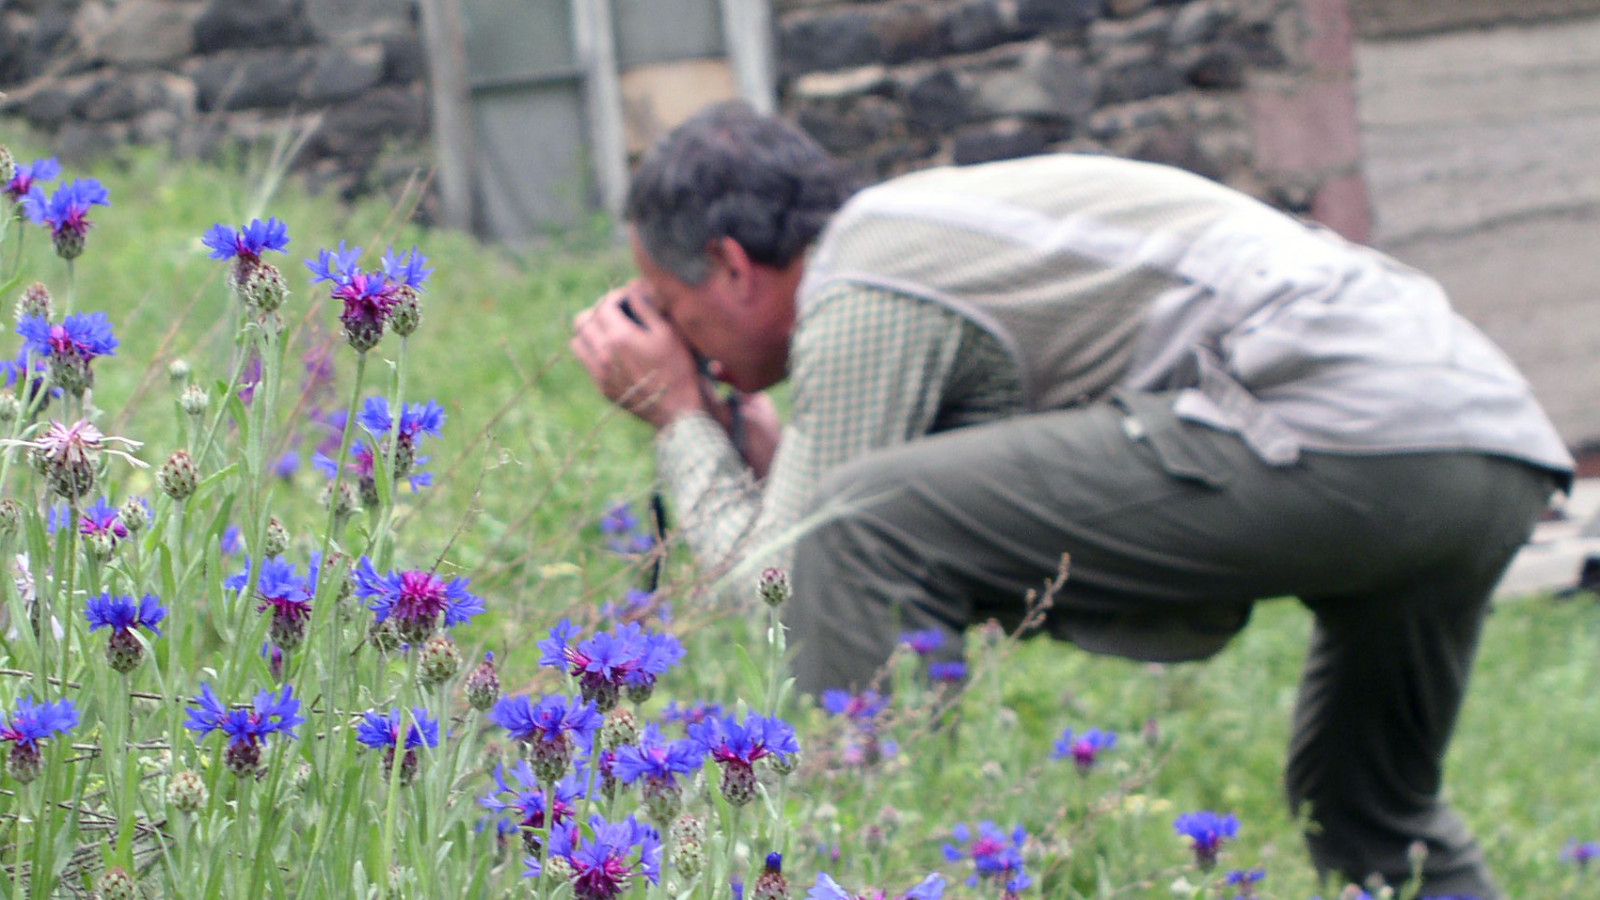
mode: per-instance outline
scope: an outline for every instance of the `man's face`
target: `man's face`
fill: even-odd
[[[792,314],[774,305],[774,299],[758,295],[749,272],[742,278],[734,277],[725,263],[713,258],[707,277],[699,285],[690,285],[655,263],[644,249],[636,234],[630,231],[630,243],[635,263],[650,293],[648,299],[695,353],[714,364],[713,371],[720,379],[747,393],[764,390],[786,377],[789,333],[792,329]]]

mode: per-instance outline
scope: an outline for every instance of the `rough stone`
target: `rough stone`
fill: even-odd
[[[384,65],[383,81],[394,84],[408,84],[422,79],[426,73],[426,55],[420,37],[414,33],[386,38],[382,41]]]
[[[1091,54],[1097,57],[1115,53],[1124,48],[1137,47],[1153,50],[1161,45],[1170,29],[1172,14],[1170,10],[1157,8],[1132,19],[1126,20],[1100,19],[1088,28],[1088,43]]]
[[[48,130],[58,127],[71,116],[74,102],[73,96],[65,90],[55,87],[46,86],[30,93],[27,98],[20,103],[20,112],[26,120],[37,127]]]
[[[296,44],[304,41],[308,28],[300,17],[297,0],[213,0],[194,24],[195,49],[204,54],[235,48],[257,48]]]
[[[293,104],[299,97],[299,85],[314,63],[309,51],[254,51],[244,54],[231,54],[200,59],[188,67],[188,72],[199,89],[199,105],[202,110],[222,109],[281,108]]]
[[[108,64],[134,66],[167,64],[188,56],[194,48],[195,5],[169,0],[125,0],[113,7],[96,46],[97,56]]]
[[[107,153],[127,140],[127,126],[122,123],[95,125],[74,121],[65,124],[52,138],[52,150],[67,164],[82,164]]]
[[[428,120],[425,103],[419,95],[405,89],[389,87],[376,89],[357,99],[338,104],[328,110],[322,126],[309,143],[313,154],[342,157],[348,160],[369,161],[375,158],[386,142],[393,139],[422,137],[426,131]]]
[[[381,44],[373,43],[353,46],[331,46],[314,51],[314,63],[301,89],[301,96],[307,101],[320,104],[351,98],[378,84],[384,73],[384,52]]]
[[[981,127],[963,131],[953,138],[951,151],[954,163],[964,165],[1034,155],[1045,152],[1050,142],[1043,130],[1034,124],[1020,119],[1005,119]]]
[[[1018,65],[975,76],[974,96],[978,106],[996,116],[1022,116],[1080,120],[1092,110],[1099,90],[1098,77],[1094,71],[1083,65],[1075,52],[1054,50],[1049,44],[1041,43],[1030,48]]]
[[[785,73],[792,76],[815,71],[858,67],[882,61],[882,46],[875,30],[873,17],[859,10],[847,9],[842,11],[797,18],[782,24],[779,40],[779,53]]]
[[[944,26],[950,50],[957,53],[967,53],[987,49],[1011,39],[1015,34],[998,5],[990,0],[978,0],[959,5],[947,15]]]
[[[1150,8],[1155,0],[1111,0],[1107,5],[1108,14],[1116,18],[1128,18],[1139,14]]]
[[[1175,92],[1183,87],[1184,81],[1182,74],[1166,61],[1156,57],[1142,59],[1134,58],[1128,61],[1109,64],[1102,68],[1099,98],[1099,105],[1112,105]]]
[[[967,93],[956,74],[948,68],[941,68],[928,73],[911,84],[906,95],[909,121],[913,126],[924,130],[945,131],[965,121],[968,115],[968,102]]]
[[[948,52],[948,38],[940,18],[924,7],[912,5],[896,5],[888,8],[877,18],[872,28],[880,45],[883,60],[891,64],[898,64],[917,59],[936,57]]]
[[[130,124],[130,137],[135,143],[148,144],[171,142],[178,134],[183,124],[183,120],[169,109],[153,109],[134,119]]]
[[[1176,166],[1216,180],[1224,170],[1216,161],[1205,154],[1200,143],[1198,131],[1192,123],[1179,123],[1174,125],[1144,133],[1130,149],[1127,155],[1134,159]]]
[[[1021,0],[1018,5],[1017,18],[1020,25],[1025,29],[1046,30],[1061,28],[1077,28],[1086,26],[1101,16],[1104,6],[1104,0]]]
[[[26,24],[19,13],[0,11],[0,86],[15,84],[24,80],[27,74],[25,65],[28,41],[23,30]]]
[[[1247,60],[1244,51],[1236,45],[1223,44],[1206,48],[1192,57],[1184,67],[1184,78],[1194,86],[1209,89],[1236,89],[1244,86]]]
[[[1207,42],[1214,39],[1231,17],[1229,13],[1211,0],[1192,0],[1179,9],[1172,21],[1168,37],[1169,44],[1174,47],[1186,47]]]
[[[304,0],[304,13],[314,37],[321,43],[364,42],[407,33],[414,28],[413,12],[416,6],[415,0]]]
[[[853,156],[892,136],[903,134],[905,129],[905,115],[900,106],[882,97],[864,96],[848,103],[810,104],[798,110],[797,123],[808,133],[814,136],[829,152],[845,157]]]

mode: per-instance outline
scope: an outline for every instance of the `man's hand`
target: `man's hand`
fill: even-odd
[[[606,294],[595,305],[577,314],[573,321],[574,334],[568,345],[602,393],[610,400],[660,429],[682,415],[707,409],[692,352],[675,329],[659,315],[644,296],[644,284],[637,280]],[[622,306],[624,299],[639,321],[632,320]]]

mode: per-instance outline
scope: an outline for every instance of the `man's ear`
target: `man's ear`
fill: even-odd
[[[708,247],[708,255],[714,267],[714,276],[724,280],[725,287],[733,298],[742,304],[748,302],[752,295],[754,268],[755,264],[742,246],[733,238],[724,236],[713,240]]]

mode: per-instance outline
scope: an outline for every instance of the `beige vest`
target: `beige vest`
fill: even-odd
[[[1239,433],[1268,463],[1291,464],[1302,448],[1355,452],[1464,449],[1512,456],[1568,471],[1573,460],[1517,371],[1481,333],[1453,313],[1437,283],[1367,248],[1356,247],[1212,181],[1175,168],[1108,157],[1055,154],[970,167],[928,169],[861,191],[836,215],[812,255],[800,293],[802,316],[809,300],[839,281],[882,287],[944,304],[991,332],[1011,352],[1030,409],[1064,408],[1098,397],[1116,385],[1141,390],[1183,389],[1176,406],[1181,416]]]

